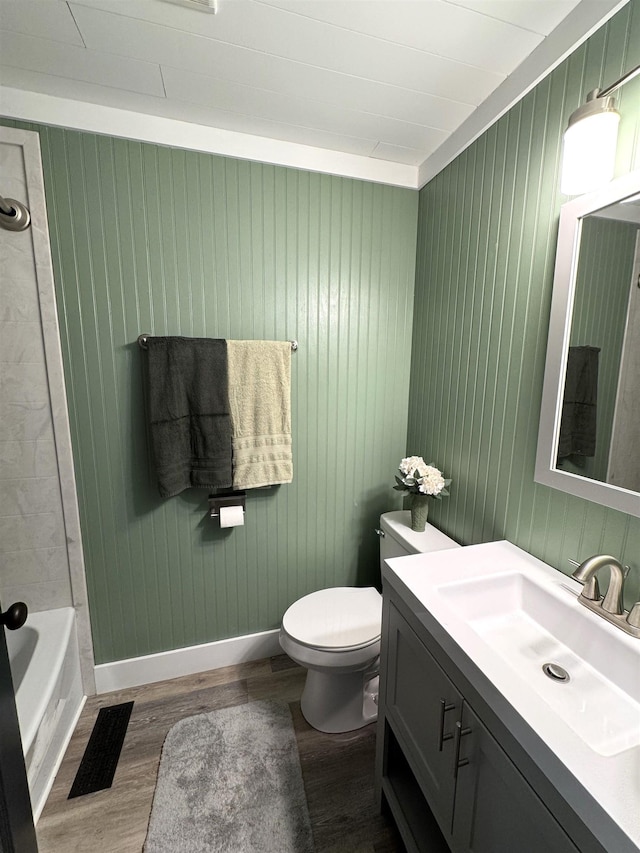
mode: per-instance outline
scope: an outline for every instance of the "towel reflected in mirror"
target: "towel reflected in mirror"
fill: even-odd
[[[586,458],[595,456],[596,448],[596,436],[599,348],[590,346],[573,346],[569,348],[568,355],[557,458],[559,466],[563,460],[569,460],[578,467],[584,467]]]

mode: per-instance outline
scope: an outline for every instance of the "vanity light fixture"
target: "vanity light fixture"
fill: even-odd
[[[616,101],[611,94],[640,73],[640,64],[604,90],[597,88],[588,93],[586,102],[573,112],[564,135],[564,145],[561,186],[561,191],[568,195],[578,195],[597,189],[612,180],[614,171],[618,129],[620,114],[616,108]]]

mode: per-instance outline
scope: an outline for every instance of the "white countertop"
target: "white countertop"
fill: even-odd
[[[577,596],[581,589],[578,583],[508,542],[504,541],[387,560],[388,568],[409,590],[553,752],[640,850],[640,640],[628,635],[578,603]],[[587,653],[587,666],[596,670],[586,674],[607,679],[608,688],[623,699],[626,715],[622,717],[622,740],[613,738],[600,744],[595,732],[589,743],[589,720],[563,710],[563,697],[555,708],[544,695],[546,685],[535,681],[541,671],[537,661],[529,672],[526,661],[520,669],[504,657],[512,653],[506,648],[499,653],[478,633],[482,612],[476,620],[469,617],[469,604],[474,605],[473,597],[458,607],[450,585],[475,581],[499,584],[515,571],[532,580],[544,590],[549,612],[557,609],[567,643],[566,628],[568,623],[573,637],[568,641],[567,654],[572,654],[571,646]],[[562,690],[568,686],[550,683],[552,689]],[[570,690],[582,689],[577,678]]]

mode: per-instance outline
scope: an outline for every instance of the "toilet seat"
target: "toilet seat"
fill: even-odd
[[[338,587],[313,592],[293,603],[284,614],[282,628],[297,643],[313,649],[337,652],[365,648],[379,641],[381,632],[382,598],[374,587],[359,588]]]

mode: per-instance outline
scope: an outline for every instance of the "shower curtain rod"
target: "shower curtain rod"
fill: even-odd
[[[0,227],[14,231],[23,231],[29,226],[31,218],[28,209],[20,202],[10,198],[5,198],[0,194]]]
[[[147,338],[151,336],[143,332],[143,334],[139,335],[137,339],[138,345],[144,350],[148,350],[147,342]],[[296,352],[299,346],[297,340],[291,340],[290,342],[292,351]]]
[[[14,215],[14,209],[4,197],[0,195],[0,211],[8,215]]]

